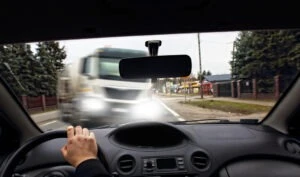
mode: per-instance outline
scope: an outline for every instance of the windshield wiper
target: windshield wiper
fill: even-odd
[[[4,62],[3,64],[5,67],[13,77],[14,79],[18,84],[23,91],[27,91],[26,90],[23,86],[19,80],[13,72],[10,66],[7,62]]]
[[[258,124],[259,123],[259,119],[240,119],[240,123],[243,124]]]
[[[95,127],[91,127],[94,129],[98,129],[111,128],[115,128],[119,126],[119,124],[109,124],[100,126]]]
[[[224,124],[228,123],[232,123],[247,124],[256,124],[260,121],[257,119],[241,119],[237,121],[232,121],[228,119],[222,119],[210,118],[212,119],[207,119],[191,120],[181,121],[171,122],[169,123],[177,124],[181,124],[198,123],[226,123]]]
[[[196,118],[196,120],[192,120],[180,121],[171,122],[169,123],[178,124],[183,124],[196,123],[207,122],[212,123],[210,122],[217,123],[230,123],[231,121],[227,119],[218,119],[213,118],[209,119],[201,119],[197,120]]]

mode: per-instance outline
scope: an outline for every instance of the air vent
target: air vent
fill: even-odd
[[[120,171],[124,173],[128,173],[132,171],[134,169],[135,165],[135,159],[130,155],[123,155],[123,156],[119,158],[118,163],[118,167]]]
[[[208,167],[210,163],[210,162],[209,158],[207,154],[201,151],[196,151],[198,152],[194,152],[191,157],[191,161],[194,167],[195,167],[200,170],[204,170],[204,169],[208,168]]]
[[[285,145],[285,149],[289,152],[293,154],[297,154],[300,155],[300,143],[292,140],[288,140],[290,141],[286,141]]]

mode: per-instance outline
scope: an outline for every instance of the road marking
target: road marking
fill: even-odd
[[[173,110],[171,109],[160,100],[158,99],[156,99],[162,106],[170,112],[176,117],[177,117],[181,116]]]
[[[178,118],[179,121],[184,121],[186,120],[182,118]]]
[[[43,124],[40,125],[43,126],[44,126],[52,124],[58,121],[54,120]]]

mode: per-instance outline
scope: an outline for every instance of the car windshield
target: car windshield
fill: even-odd
[[[44,41],[29,43],[8,44],[0,46],[0,70],[1,78],[5,80],[36,124],[43,130],[65,129],[69,125],[81,125],[88,128],[116,126],[121,124],[138,121],[158,121],[182,124],[193,123],[259,123],[264,118],[295,78],[300,69],[300,30],[261,30],[259,31],[240,31],[205,33],[173,34],[140,36],[83,39],[79,40]],[[119,60],[124,59],[150,56],[144,42],[152,40],[161,40],[161,45],[158,50],[158,55],[179,55],[184,54],[190,56],[192,61],[192,72],[187,76],[173,78],[141,79],[124,79],[120,77],[119,68]]]

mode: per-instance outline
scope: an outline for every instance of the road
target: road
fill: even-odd
[[[31,115],[32,118],[38,125],[42,130],[47,131],[55,129],[64,129],[69,125],[65,123],[64,123],[59,120],[59,111],[52,111],[43,113],[37,114],[35,114]]]
[[[206,109],[186,104],[178,103],[181,101],[185,101],[184,97],[180,97],[176,96],[172,97],[168,96],[155,96],[154,99],[155,104],[159,107],[160,116],[157,116],[156,119],[149,119],[152,120],[166,122],[178,121],[206,119],[227,119],[233,121],[237,121],[241,119],[241,118],[246,119],[252,118],[259,119],[263,119],[267,113],[257,113],[246,115],[241,114],[237,113],[226,112],[212,109]],[[60,121],[59,116],[59,111],[51,111],[53,112],[44,113],[32,116],[36,123],[45,131],[56,129],[65,129],[69,124]],[[121,124],[136,121],[150,120],[148,119],[129,119],[125,118],[121,118],[115,119],[117,120],[112,123],[117,124]],[[152,111],[150,107],[142,117],[146,117],[148,113],[149,114],[157,112],[158,111],[153,110]],[[253,101],[235,100],[231,100],[237,102],[246,102],[250,104],[254,104],[257,103]],[[188,97],[187,100],[200,99],[197,97]],[[261,102],[259,103],[263,105],[272,104],[274,103],[270,103]]]
[[[60,114],[59,111],[50,111],[52,112],[47,112],[45,113],[32,115],[33,120],[37,123],[40,128],[45,131],[49,131],[55,129],[66,129],[66,127],[71,124],[63,122],[59,119]],[[154,101],[158,108],[159,107],[160,112],[160,116],[155,118],[156,122],[157,121],[169,122],[174,121],[183,121],[184,119],[177,113],[165,104],[160,98],[156,97],[155,96]],[[127,120],[123,120],[122,122],[121,118],[119,122],[115,122],[116,124],[123,123],[127,122]],[[135,121],[141,121],[139,120],[134,120]],[[146,119],[142,119],[144,120],[150,120]],[[150,119],[151,120],[154,120],[154,119]],[[132,120],[130,120],[130,121],[134,121]]]

